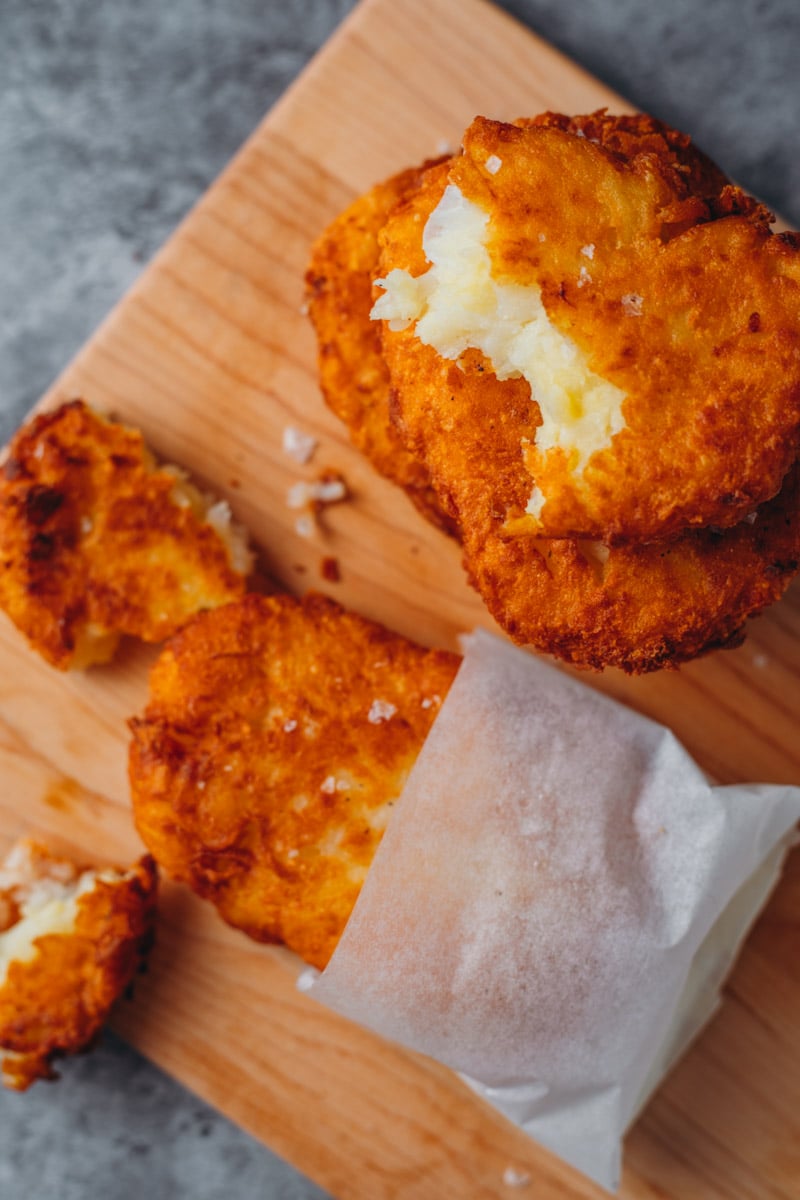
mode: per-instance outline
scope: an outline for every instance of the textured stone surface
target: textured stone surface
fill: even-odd
[[[139,0],[2,0],[0,23],[0,437],[4,440],[269,107],[351,6],[348,0]],[[797,152],[797,115],[800,96],[800,9],[795,0],[707,0],[703,6],[692,0],[509,0],[504,6],[634,102],[689,132],[737,179],[800,224],[800,156]],[[108,1036],[93,1055],[64,1066],[64,1080],[56,1087],[38,1086],[25,1096],[0,1095],[0,1195],[5,1200],[75,1200],[153,1198],[306,1200],[323,1194],[117,1041]]]

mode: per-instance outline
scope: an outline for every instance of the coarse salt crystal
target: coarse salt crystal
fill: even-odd
[[[585,266],[581,266],[579,274],[577,286],[581,288],[587,284],[592,282],[592,277]]]
[[[497,174],[502,165],[502,160],[496,155],[492,154],[486,159],[485,166],[488,172],[493,175]]]
[[[433,701],[430,697],[425,697],[421,702],[421,707],[424,709],[428,709],[433,705]]]
[[[621,301],[622,308],[627,315],[636,316],[642,316],[643,297],[635,293],[629,293],[622,296]]]
[[[540,232],[538,235],[538,239],[539,243],[543,243],[547,241],[546,236],[544,233]]]
[[[309,515],[298,517],[295,523],[295,530],[298,535],[304,538],[311,538],[315,530],[315,523],[313,518]]]
[[[308,463],[313,456],[318,445],[317,439],[310,434],[291,426],[286,426],[283,431],[282,446],[284,453],[302,465]]]
[[[311,487],[306,481],[298,481],[289,488],[286,498],[286,504],[289,509],[299,509],[305,507],[312,499]]]
[[[593,259],[595,250],[594,244],[588,244],[581,247],[580,253],[584,256],[590,259]]]
[[[315,491],[315,499],[324,504],[332,503],[346,498],[347,494],[346,485],[342,479],[321,480],[316,486]]]
[[[297,727],[297,720],[291,719],[285,722],[283,726],[283,732],[289,733],[293,732]]]
[[[299,992],[308,992],[311,988],[321,973],[314,967],[308,967],[298,975],[296,982],[296,987]]]
[[[299,853],[298,849],[294,848],[288,850],[286,854],[287,859],[294,859],[298,857]]]
[[[510,1166],[503,1171],[503,1182],[506,1186],[513,1187],[522,1187],[527,1185],[531,1180],[530,1174]]]
[[[745,516],[744,520],[751,525],[753,525],[757,518],[757,511],[753,511]]]
[[[331,775],[324,780],[320,787],[320,791],[328,795],[334,794],[336,790],[336,781],[335,777]]]
[[[367,718],[370,723],[374,724],[378,724],[384,721],[388,721],[397,711],[397,707],[384,700],[377,699],[372,702]]]

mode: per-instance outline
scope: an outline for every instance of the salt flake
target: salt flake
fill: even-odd
[[[372,702],[367,718],[370,723],[375,724],[390,720],[393,715],[397,712],[397,707],[388,702],[380,699],[377,699]]]

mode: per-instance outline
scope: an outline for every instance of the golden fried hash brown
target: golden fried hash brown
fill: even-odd
[[[141,836],[163,869],[215,904],[225,920],[260,941],[283,942],[316,967],[326,965],[352,909],[394,804],[459,665],[457,655],[424,649],[316,594],[299,601],[286,596],[249,596],[239,602],[199,616],[168,643],[151,673],[149,702],[144,716],[131,722],[130,776],[135,818]]]
[[[794,240],[769,232],[770,213],[735,188],[684,138],[649,118],[566,118],[550,114],[538,121],[510,125],[479,118],[466,131],[463,154],[424,177],[420,187],[394,208],[382,233],[381,277],[396,269],[424,276],[431,266],[422,246],[423,230],[448,187],[490,216],[485,241],[493,280],[504,287],[521,284],[544,310],[549,326],[531,342],[523,316],[513,352],[530,363],[534,399],[521,446],[500,448],[493,435],[496,418],[530,385],[484,357],[480,385],[481,454],[489,460],[510,451],[526,465],[526,485],[507,516],[531,535],[600,539],[609,544],[676,537],[689,528],[733,526],[778,491],[800,447],[800,254]],[[455,404],[449,378],[416,335],[416,323],[403,331],[383,324],[383,347],[396,397],[398,417],[413,446],[424,440],[430,427],[449,427],[460,439],[465,416]],[[457,490],[464,457],[456,447],[449,470],[445,454],[437,465],[437,490]],[[596,383],[609,403],[598,433],[594,427]],[[581,369],[561,366],[575,350]],[[488,493],[474,502],[488,510],[493,500]]]
[[[318,336],[320,383],[328,407],[346,424],[355,445],[373,462],[379,472],[403,488],[422,514],[450,533],[449,520],[441,511],[423,465],[408,454],[388,417],[390,381],[381,353],[380,326],[369,320],[379,256],[378,234],[394,204],[418,187],[425,171],[433,162],[402,172],[357,199],[329,226],[314,246],[306,278],[309,313]]]
[[[82,869],[31,841],[19,842],[0,866],[0,1067],[4,1086],[22,1091],[38,1079],[54,1079],[53,1059],[87,1049],[103,1025],[113,1005],[130,983],[151,945],[157,889],[157,872],[153,860],[146,856],[127,871]]]
[[[65,669],[109,660],[122,633],[153,642],[165,639],[197,611],[227,602],[242,595],[251,559],[237,530],[228,528],[229,513],[225,504],[211,507],[176,468],[157,468],[139,432],[99,417],[80,400],[37,417],[14,436],[0,479],[0,605],[34,646],[53,666]]]

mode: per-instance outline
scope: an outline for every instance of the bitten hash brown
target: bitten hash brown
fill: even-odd
[[[403,488],[423,515],[451,533],[449,519],[442,513],[424,465],[409,455],[388,416],[390,380],[382,355],[379,325],[369,320],[379,254],[378,235],[390,211],[402,198],[419,187],[424,172],[433,162],[405,171],[375,187],[351,204],[329,227],[315,245],[306,278],[308,310],[318,337],[320,382],[327,405],[346,425],[353,441],[382,474]]]
[[[201,615],[170,641],[151,672],[149,701],[144,717],[131,721],[130,777],[136,825],[148,848],[165,871],[213,902],[226,921],[260,941],[283,942],[316,967],[326,965],[354,904],[394,804],[458,668],[458,656],[424,649],[316,594],[303,598],[249,596],[240,602]]]
[[[54,1079],[53,1059],[86,1050],[102,1027],[112,1007],[131,982],[151,945],[157,890],[157,874],[154,861],[146,856],[127,871],[85,869],[26,839],[15,846],[0,867],[0,1068],[4,1086],[21,1092],[38,1079]]]
[[[496,455],[490,419],[522,389],[532,398],[528,435],[517,451],[527,468],[528,487],[514,516],[531,535],[601,539],[608,544],[676,537],[689,528],[733,526],[778,491],[800,445],[800,255],[793,239],[771,234],[771,215],[659,129],[650,119],[640,132],[597,117],[588,137],[576,122],[510,125],[478,118],[465,133],[463,154],[425,177],[421,186],[392,212],[382,233],[381,274],[429,289],[416,301],[426,320],[384,322],[383,345],[402,425],[414,436],[431,423],[462,425],[446,377],[430,357],[422,336],[456,361],[466,347],[485,351],[482,374],[484,455]],[[454,200],[462,204],[457,219],[474,221],[464,237],[485,259],[488,274],[473,291],[449,266],[431,268],[430,257],[447,252],[446,239],[435,230],[452,217]],[[462,341],[430,324],[434,279],[441,307],[464,313]],[[474,214],[489,220],[479,240]],[[483,339],[473,330],[488,322],[494,327]],[[466,248],[461,243],[451,254],[457,265]]]
[[[104,419],[79,400],[37,417],[15,435],[0,475],[0,605],[43,658],[61,670],[109,660],[122,634],[153,642],[164,640],[199,610],[228,602],[243,594],[251,559],[242,535],[231,523],[227,505],[207,502],[177,468],[157,467],[139,432]]]

